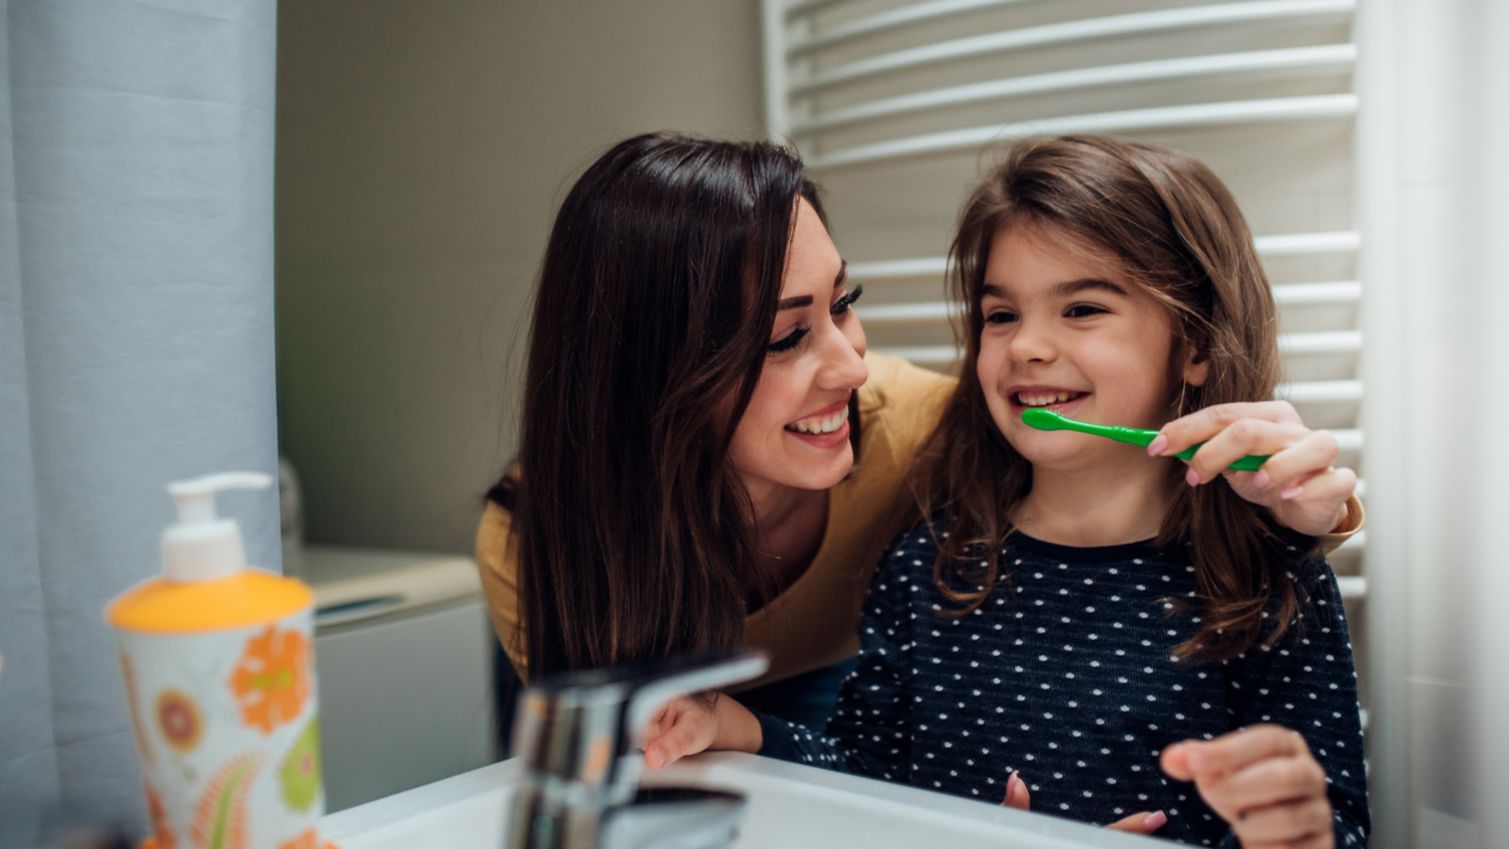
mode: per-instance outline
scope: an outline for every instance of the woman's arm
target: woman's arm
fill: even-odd
[[[1327,431],[1313,431],[1306,427],[1294,407],[1286,401],[1216,404],[1167,423],[1147,449],[1152,456],[1171,456],[1195,444],[1204,443],[1189,462],[1188,479],[1191,486],[1206,484],[1221,476],[1243,499],[1268,508],[1280,524],[1305,535],[1319,537],[1323,552],[1331,552],[1362,526],[1362,509],[1354,495],[1357,479],[1352,469],[1334,466],[1340,451],[1335,437]],[[1227,465],[1248,454],[1271,455],[1258,472],[1230,472]]]

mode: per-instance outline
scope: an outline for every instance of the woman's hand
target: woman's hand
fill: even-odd
[[[1153,834],[1167,822],[1167,816],[1161,811],[1155,812],[1143,812],[1131,815],[1105,826],[1110,829],[1140,834]],[[1026,811],[1030,810],[1030,793],[1026,784],[1018,772],[1014,772],[1009,776],[1002,806]]]
[[[1334,849],[1334,829],[1325,773],[1298,733],[1278,725],[1260,725],[1233,732],[1209,741],[1185,741],[1164,749],[1160,762],[1167,775],[1182,781],[1193,781],[1205,802],[1229,823],[1245,849]]]
[[[1333,467],[1339,450],[1335,439],[1328,431],[1309,431],[1292,405],[1285,401],[1216,404],[1166,424],[1147,449],[1152,456],[1169,456],[1195,444],[1205,442],[1189,462],[1187,479],[1192,486],[1204,484],[1221,475],[1242,498],[1270,509],[1279,523],[1308,536],[1330,533],[1347,514],[1346,504],[1356,487],[1356,475],[1351,469]],[[1258,472],[1227,471],[1227,465],[1247,454],[1271,455]]]
[[[645,734],[644,754],[646,765],[653,769],[664,767],[682,758],[710,749],[758,752],[763,741],[758,721],[751,712],[732,698],[717,692],[674,698],[652,717]]]

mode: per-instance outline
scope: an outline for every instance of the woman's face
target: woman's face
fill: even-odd
[[[848,414],[850,396],[867,379],[865,334],[850,305],[858,291],[846,288],[845,265],[814,208],[805,200],[799,200],[776,317],[762,373],[748,406],[733,435],[729,458],[757,505],[778,489],[824,490],[844,479],[854,464]]]

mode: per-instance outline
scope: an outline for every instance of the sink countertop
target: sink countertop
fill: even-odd
[[[778,847],[854,845],[903,849],[946,844],[952,849],[1069,849],[1074,846],[1131,849],[1170,844],[1048,816],[1023,812],[952,796],[739,753],[713,753],[692,758],[656,772],[645,772],[642,785],[676,784],[741,790],[750,800],[736,847]],[[386,849],[426,845],[471,849],[500,849],[507,801],[518,774],[518,762],[508,760],[328,816],[322,823],[322,836],[344,849]]]

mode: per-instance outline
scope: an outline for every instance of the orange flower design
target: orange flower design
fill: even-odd
[[[172,829],[164,807],[160,798],[151,784],[143,780],[143,786],[147,800],[149,816],[152,824],[155,849],[176,849],[177,843],[176,836]]]
[[[244,723],[267,734],[298,717],[310,695],[310,645],[305,636],[297,630],[282,630],[269,626],[266,630],[250,638],[228,682],[238,702]]]
[[[315,829],[311,828],[306,830],[294,838],[282,844],[278,849],[319,849],[319,843],[317,833]]]

